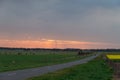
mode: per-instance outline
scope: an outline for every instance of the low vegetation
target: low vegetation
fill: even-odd
[[[98,58],[94,60],[87,63],[76,66],[69,68],[68,68],[61,70],[51,73],[46,74],[41,76],[35,77],[28,79],[26,80],[112,80],[112,76],[113,72],[111,68],[107,65],[105,61],[100,58]]]
[[[39,50],[0,50],[0,72],[7,71],[22,69],[31,68],[45,66],[50,65],[63,63],[72,61],[81,59],[82,58],[86,57],[86,55],[82,56],[78,56],[77,53],[78,55],[77,51],[55,51],[43,50],[45,51]],[[89,56],[88,54],[87,56]]]

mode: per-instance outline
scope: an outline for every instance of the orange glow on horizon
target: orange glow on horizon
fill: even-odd
[[[86,42],[74,41],[60,40],[45,39],[37,40],[5,40],[1,39],[0,42],[0,47],[10,47],[25,48],[83,48],[81,49],[92,48],[98,46],[104,46],[109,45],[104,43],[90,42]]]

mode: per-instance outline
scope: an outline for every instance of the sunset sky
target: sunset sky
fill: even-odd
[[[0,47],[15,47],[36,48],[84,48],[82,49],[89,48],[93,48],[97,49],[102,48],[120,48],[120,0],[0,0]]]

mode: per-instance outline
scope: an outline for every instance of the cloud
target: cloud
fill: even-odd
[[[79,41],[94,42],[98,42],[118,44],[120,43],[120,36],[119,38],[120,30],[120,5],[120,1],[118,0],[0,0],[0,39],[6,39],[25,40],[27,39],[38,40],[42,38],[47,38],[51,39]]]

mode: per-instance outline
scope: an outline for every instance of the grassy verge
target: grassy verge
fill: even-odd
[[[51,73],[46,74],[42,76],[34,77],[26,80],[112,80],[112,70],[108,67],[110,66],[106,65],[105,61],[100,59],[101,58],[98,58],[94,60],[87,63],[76,66],[69,68],[58,71]]]
[[[50,65],[63,63],[73,61],[78,60],[85,57],[87,56],[77,56],[77,52],[60,52],[56,53],[58,52],[54,53],[46,52],[45,53],[41,52],[43,53],[38,53],[34,55],[30,54],[32,55],[25,55],[25,52],[22,52],[22,55],[10,54],[5,55],[7,54],[1,54],[0,57],[0,72],[7,71],[17,70],[22,69],[31,68],[45,66]]]

